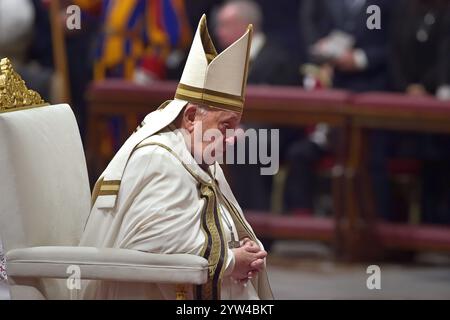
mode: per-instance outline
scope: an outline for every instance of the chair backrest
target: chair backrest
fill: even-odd
[[[90,209],[90,191],[85,157],[76,120],[70,106],[63,104],[0,112],[0,233],[5,251],[17,248],[36,246],[44,246],[77,245]]]

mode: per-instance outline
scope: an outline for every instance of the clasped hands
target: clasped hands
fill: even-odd
[[[236,281],[244,285],[246,285],[249,280],[260,271],[261,271],[264,265],[264,260],[267,256],[267,252],[261,249],[258,244],[249,238],[242,239],[241,247],[232,249],[235,257],[235,263],[233,271],[230,276]]]

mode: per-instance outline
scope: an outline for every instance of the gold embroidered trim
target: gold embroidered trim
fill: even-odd
[[[186,100],[202,104],[208,105],[222,109],[237,112],[242,112],[244,100],[242,96],[233,95],[220,92],[208,89],[204,89],[191,86],[180,83],[177,88],[175,98]]]
[[[104,181],[102,177],[96,183],[93,190],[91,200],[91,208],[95,203],[95,202],[99,196],[117,196],[118,194],[121,182],[120,180],[114,180]]]
[[[196,103],[201,105],[205,105],[218,109],[225,111],[230,111],[238,113],[242,113],[243,112],[243,108],[241,107],[237,107],[226,104],[222,104],[217,102],[203,99],[196,98],[191,96],[187,96],[177,93],[175,95],[176,100],[177,99],[184,100],[188,101],[192,103]]]
[[[186,300],[187,298],[187,294],[186,285],[182,284],[178,284],[177,286],[176,284],[176,300]]]
[[[238,102],[243,103],[244,99],[240,96],[225,93],[217,91],[204,88],[200,88],[188,85],[182,83],[178,83],[177,89],[182,89],[196,93],[201,94],[206,94],[226,99],[232,100]]]

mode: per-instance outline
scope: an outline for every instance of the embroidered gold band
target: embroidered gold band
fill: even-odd
[[[102,181],[100,188],[99,195],[117,195],[119,191],[121,181],[119,180],[113,180],[109,181]]]
[[[187,85],[180,83],[177,88],[175,98],[185,100],[192,102],[206,105],[224,110],[242,113],[244,101],[243,97],[238,96],[215,91],[207,89],[203,89]]]
[[[92,191],[91,205],[93,205],[98,197],[101,196],[111,196],[109,195],[117,196],[119,191],[121,181],[120,180],[116,180],[104,181],[103,178],[100,180],[95,184],[93,192]]]

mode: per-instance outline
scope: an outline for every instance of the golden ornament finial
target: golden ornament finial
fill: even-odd
[[[0,59],[0,111],[9,110],[25,107],[38,106],[46,103],[37,92],[28,89],[20,76],[14,71],[11,63],[8,58]]]

